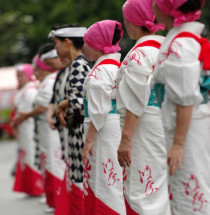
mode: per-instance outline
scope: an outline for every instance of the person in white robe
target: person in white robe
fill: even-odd
[[[57,129],[58,130],[61,144],[62,152],[62,157],[66,164],[65,174],[63,179],[60,193],[58,197],[56,206],[55,215],[69,215],[69,197],[67,189],[66,178],[68,174],[68,130],[66,127],[62,126],[58,119],[55,115],[55,110],[61,101],[65,99],[65,87],[68,75],[69,75],[69,68],[67,65],[67,67],[59,71],[56,77],[56,78],[53,89],[53,94],[48,111],[48,121],[49,125],[53,130]]]
[[[164,40],[164,37],[155,35],[156,31],[164,29],[164,26],[155,22],[155,17],[152,8],[152,0],[127,0],[123,7],[124,24],[130,38],[136,41],[135,45],[127,55],[123,61],[117,77],[117,108],[120,113],[122,132],[121,142],[118,151],[118,159],[121,166],[124,167],[124,192],[127,214],[131,215],[135,215],[139,214],[144,215],[170,215],[170,207],[168,194],[167,171],[167,157],[164,131],[161,118],[160,109],[160,103],[156,94],[157,88],[151,86],[153,74],[154,66],[158,56],[160,46]]]
[[[47,53],[41,53],[49,46],[49,51],[53,50],[54,44],[53,46],[46,44],[40,49],[41,54],[37,54],[34,59],[35,69],[35,74],[37,79],[41,81],[35,101],[35,107],[32,111],[22,114],[19,118],[19,123],[26,120],[30,116],[37,117],[38,137],[40,145],[41,155],[41,165],[43,172],[45,193],[46,197],[46,201],[47,207],[45,208],[45,212],[53,212],[56,205],[57,197],[59,194],[61,187],[61,183],[64,176],[65,164],[62,158],[62,154],[60,141],[58,131],[56,130],[52,130],[48,124],[47,116],[47,112],[50,101],[52,97],[53,91],[53,86],[57,75],[56,71],[59,67],[62,68],[62,64],[58,58],[57,54],[46,58],[47,59],[51,59],[51,64],[50,66],[45,63],[45,58],[42,57]]]
[[[173,215],[205,215],[209,214],[210,208],[210,165],[209,167],[210,159],[210,108],[208,104],[208,93],[209,85],[207,74],[200,71],[207,69],[209,62],[209,55],[205,51],[209,46],[209,42],[200,36],[204,28],[204,25],[194,21],[200,18],[201,10],[204,1],[190,1],[186,0],[178,1],[165,1],[155,0],[154,9],[157,18],[159,22],[165,23],[169,31],[163,44],[160,50],[154,76],[155,82],[165,85],[165,96],[162,108],[162,115],[166,136],[166,141],[168,150],[169,182],[171,206]],[[199,58],[201,52],[205,54]]]
[[[116,109],[116,77],[120,64],[120,60],[121,54],[116,51],[120,51],[119,43],[123,34],[123,31],[120,23],[112,20],[105,20],[93,24],[88,30],[84,37],[84,50],[85,54],[90,61],[97,61],[88,75],[85,82],[85,96],[84,100],[85,118],[84,126],[85,132],[85,144],[82,157],[85,165],[84,174],[84,195],[85,215],[104,215],[114,215],[116,214],[125,215],[126,213],[123,195],[123,184],[122,169],[119,164],[117,158],[117,151],[120,141],[121,135],[119,114]]]
[[[19,153],[17,167],[14,184],[13,190],[17,192],[23,192],[29,195],[35,196],[44,194],[43,182],[41,173],[35,165],[35,142],[34,138],[35,134],[35,124],[34,120],[31,116],[23,123],[17,126],[18,138],[17,136],[18,148]],[[38,85],[36,81],[35,81],[33,65],[29,64],[22,64],[17,66],[17,76],[19,84],[19,89],[16,95],[14,104],[16,111],[16,115],[12,124],[15,124],[16,119],[21,112],[27,112],[32,110],[37,92]]]

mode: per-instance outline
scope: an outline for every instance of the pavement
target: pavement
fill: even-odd
[[[13,141],[0,141],[0,215],[44,215],[44,209],[45,205],[40,203],[40,197],[29,197],[24,194],[18,193],[13,192],[12,190],[14,179],[15,178],[11,176],[11,172],[13,167],[15,163],[16,158],[17,144]]]

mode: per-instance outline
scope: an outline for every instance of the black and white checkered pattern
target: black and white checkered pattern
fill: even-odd
[[[51,103],[53,103],[55,107],[65,98],[65,92],[61,93],[62,82],[66,80],[63,79],[66,79],[66,74],[68,77],[69,73],[69,68],[68,68],[60,71],[57,76],[56,79],[54,86],[53,93],[53,97],[51,101]],[[67,150],[66,147],[64,134],[64,130],[63,126],[60,125],[58,128],[61,145],[62,153],[62,159],[64,160],[68,159],[65,156],[65,150]]]
[[[40,151],[40,146],[38,137],[37,126],[36,120],[34,120],[35,126],[34,134],[35,148],[35,159],[34,163],[36,167],[40,170],[41,170],[41,166]]]
[[[90,69],[87,60],[83,56],[79,56],[72,64],[70,68],[70,73],[67,79],[65,91],[65,95],[69,102],[69,107],[67,114],[80,114],[80,116],[84,116],[83,95],[83,87],[85,79]],[[74,123],[70,129],[69,127],[68,147],[69,145],[68,152],[69,172],[70,179],[76,182],[83,182],[83,170],[82,157],[82,152],[84,145],[83,138],[84,130],[83,126],[83,122],[79,122],[75,124]]]

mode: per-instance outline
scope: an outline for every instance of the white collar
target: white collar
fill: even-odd
[[[97,65],[102,61],[106,59],[110,59],[115,60],[119,62],[120,62],[121,54],[117,52],[116,53],[108,54],[104,55],[97,59],[97,61],[96,61],[94,66]]]
[[[140,43],[144,42],[148,40],[153,40],[157,41],[161,43],[163,43],[163,42],[165,38],[165,37],[158,35],[146,35],[148,36],[144,36],[138,39],[136,43],[136,45]]]
[[[203,23],[197,22],[188,22],[184,23],[177,27],[172,28],[168,33],[169,34],[173,34],[175,32],[181,32],[185,31],[193,33],[197,35],[201,35],[202,31],[203,32],[205,25]]]

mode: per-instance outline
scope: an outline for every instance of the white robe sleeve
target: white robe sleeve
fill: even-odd
[[[119,84],[119,89],[120,97],[126,109],[130,111],[139,117],[145,110],[148,104],[151,90],[151,85],[152,73],[153,69],[152,66],[153,66],[149,58],[145,57],[142,56],[141,61],[141,65],[138,65],[137,61],[131,60],[128,64],[126,68],[125,66],[125,72],[121,82]]]
[[[176,104],[184,106],[188,106],[198,104],[202,101],[202,97],[200,93],[200,88],[199,84],[201,67],[198,57],[200,50],[200,46],[194,39],[190,38],[178,38],[172,43],[171,50],[172,54],[170,54],[168,58],[161,67],[165,70],[165,84],[166,96]]]
[[[36,98],[36,102],[37,104],[42,106],[46,108],[48,107],[51,100],[53,94],[53,90],[54,82],[55,80],[50,79],[45,82],[44,86],[41,85]]]
[[[109,71],[103,70],[103,73],[101,70],[98,80],[91,78],[88,80],[87,87],[87,91],[88,109],[89,117],[97,131],[98,131],[103,127],[105,119],[107,115],[111,110],[112,107],[111,102],[112,99],[111,96],[113,89],[112,90],[115,79],[113,74],[113,77],[108,75]]]

